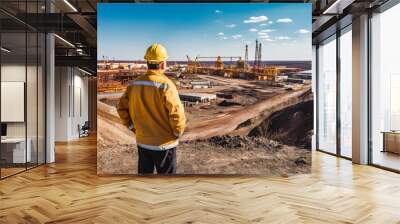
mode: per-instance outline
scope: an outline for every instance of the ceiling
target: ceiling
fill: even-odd
[[[18,55],[26,55],[25,48],[25,31],[28,31],[28,42],[30,38],[29,32],[37,33],[50,32],[56,34],[55,43],[56,65],[61,65],[78,66],[94,74],[96,69],[97,49],[97,21],[96,0],[46,0],[28,0],[0,0],[0,24],[2,32],[3,45],[14,50],[8,54],[8,58],[18,58]],[[29,59],[29,52],[36,48],[29,43],[27,49]]]
[[[376,8],[391,0],[319,0],[313,2],[313,22],[312,26],[313,40],[313,44],[317,44],[323,40],[327,38],[333,34],[339,29],[339,30],[351,24],[353,18],[358,16],[364,13],[373,12]]]

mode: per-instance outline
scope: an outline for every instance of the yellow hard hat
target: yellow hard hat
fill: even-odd
[[[144,57],[145,60],[152,62],[160,62],[165,61],[168,59],[168,55],[167,51],[163,45],[155,43],[157,44],[153,44],[148,48]]]

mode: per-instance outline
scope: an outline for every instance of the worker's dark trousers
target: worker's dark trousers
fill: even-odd
[[[176,174],[176,148],[172,148],[167,150],[151,150],[143,148],[138,145],[138,153],[139,157],[138,166],[138,174],[153,174],[155,167],[158,174]]]

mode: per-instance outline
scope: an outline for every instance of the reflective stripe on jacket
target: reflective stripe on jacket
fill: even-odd
[[[146,74],[141,76],[129,84],[126,91],[120,100],[117,106],[118,113],[125,125],[135,131],[137,144],[144,148],[155,150],[163,150],[172,148],[178,146],[178,139],[183,133],[185,128],[186,122],[183,105],[180,100],[178,92],[174,83],[166,76],[160,72],[149,70]]]

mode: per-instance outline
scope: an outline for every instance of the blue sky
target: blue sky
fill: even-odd
[[[254,59],[255,40],[258,39],[263,43],[262,60],[311,60],[311,4],[286,3],[282,4],[249,3],[235,4],[224,3],[210,4],[167,4],[145,3],[141,4],[101,3],[98,6],[98,59],[102,59],[104,55],[110,59],[141,60],[147,47],[153,43],[160,43],[166,46],[171,60],[186,60],[186,54],[193,58],[199,56],[245,56],[245,43],[249,44],[249,61]]]

